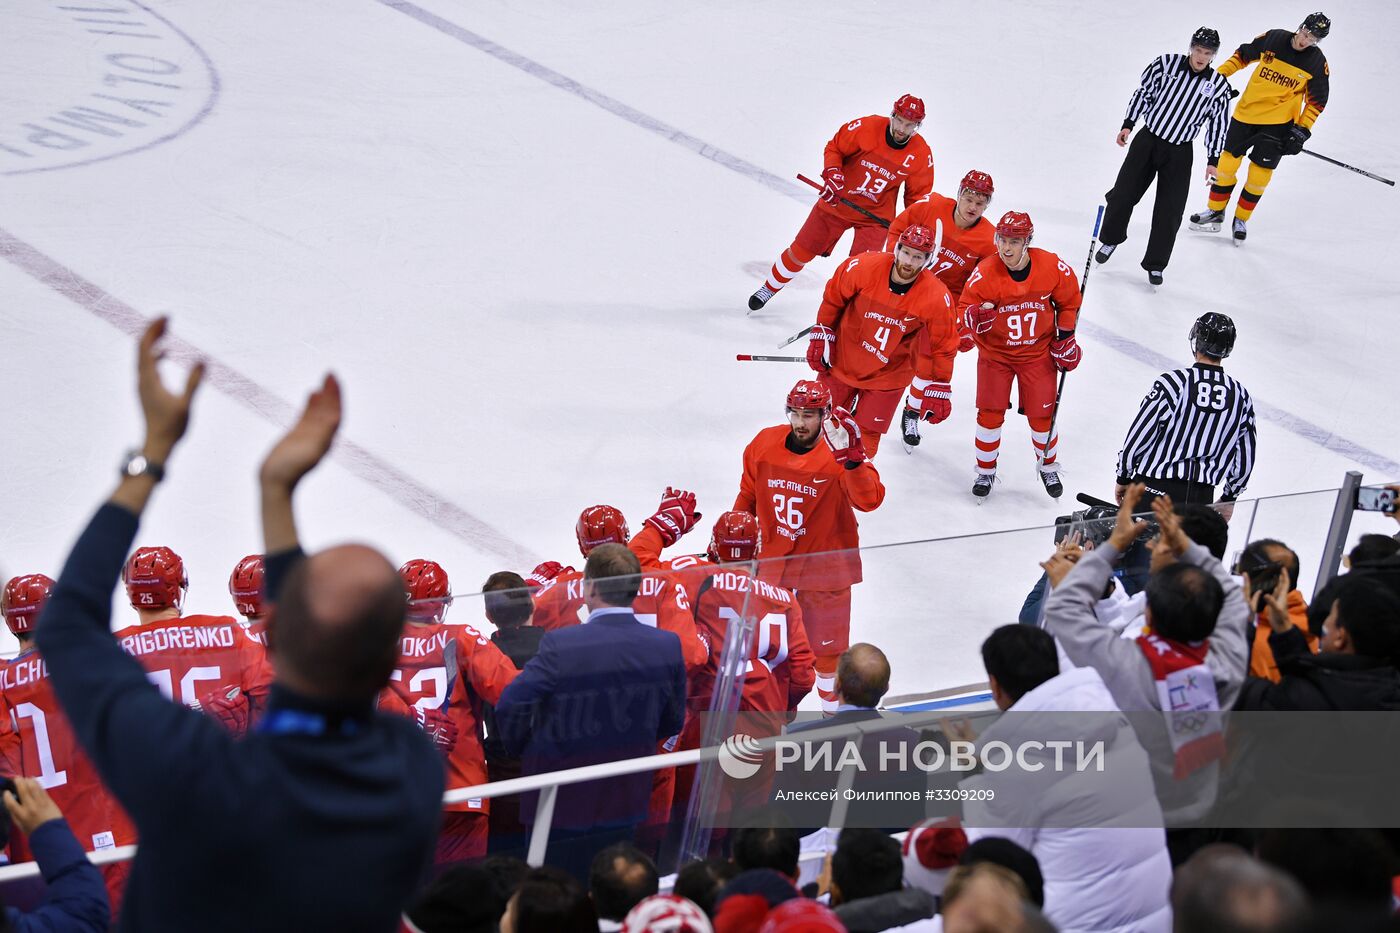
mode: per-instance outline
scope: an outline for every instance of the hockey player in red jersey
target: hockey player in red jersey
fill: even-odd
[[[985,172],[971,169],[961,180],[955,199],[932,192],[900,213],[890,226],[884,248],[892,253],[902,233],[911,225],[919,225],[935,231],[940,223],[942,227],[939,253],[929,268],[948,289],[956,303],[966,282],[979,262],[996,251],[993,225],[983,216],[990,203],[994,190],[993,178]],[[971,349],[970,339],[965,349]]]
[[[244,618],[247,631],[261,644],[266,645],[265,626],[266,612],[263,597],[264,564],[262,555],[254,554],[243,557],[232,571],[229,582],[229,591],[237,612]]]
[[[983,259],[969,279],[959,305],[967,329],[972,332],[978,349],[976,472],[973,494],[979,498],[989,496],[997,468],[1001,431],[1010,402],[1011,381],[1017,382],[1019,403],[1028,417],[1042,481],[1048,494],[1057,499],[1063,492],[1057,461],[1058,435],[1051,435],[1057,372],[1075,369],[1082,355],[1074,335],[1081,299],[1078,281],[1072,269],[1053,253],[1030,246],[1035,228],[1026,213],[1006,212],[996,226],[997,255]]]
[[[0,662],[0,751],[8,774],[36,778],[50,794],[86,852],[100,851],[137,842],[133,823],[101,782],[94,766],[83,753],[49,683],[47,668],[32,642],[34,624],[55,582],[41,573],[13,577],[0,592],[0,613],[21,647],[15,659]],[[102,869],[115,917],[131,862],[105,864]],[[32,858],[17,836],[11,836],[11,861],[24,861]]]
[[[488,781],[482,733],[482,703],[495,704],[518,670],[500,648],[470,625],[446,625],[443,620],[452,600],[449,577],[439,563],[415,558],[398,569],[406,588],[408,605],[399,661],[381,697],[381,707],[411,715],[438,746],[447,763],[447,790],[476,786]],[[446,805],[435,858],[437,866],[485,856],[487,847],[489,800],[475,798]]]
[[[832,407],[831,393],[821,382],[800,380],[786,396],[787,424],[762,429],[744,451],[740,491],[732,508],[756,515],[761,533],[759,578],[794,591],[816,660],[816,684],[825,712],[834,713],[837,705],[834,683],[837,660],[849,645],[851,587],[862,579],[856,511],[872,511],[882,503],[886,491],[875,468],[866,458],[858,425],[846,410]]]
[[[932,230],[915,224],[904,229],[893,252],[868,252],[842,262],[828,283],[808,342],[807,360],[820,382],[830,390],[834,407],[850,410],[860,428],[866,457],[874,458],[881,437],[889,429],[907,389],[918,401],[910,421],[916,445],[919,415],[936,424],[951,414],[951,379],[959,338],[952,300],[945,285],[926,268],[938,248]]]
[[[934,179],[934,161],[928,145],[918,132],[926,113],[923,100],[906,93],[895,102],[890,116],[872,115],[859,118],[841,127],[825,147],[822,177],[826,187],[794,240],[773,265],[766,281],[749,299],[749,311],[757,311],[818,255],[828,256],[846,230],[854,227],[851,255],[880,249],[885,237],[885,226],[840,202],[844,198],[887,222],[894,219],[897,193],[903,184],[905,207],[930,193]]]
[[[262,645],[231,616],[181,615],[188,581],[182,559],[167,546],[138,548],[128,560],[121,575],[131,606],[137,610],[140,621],[114,633],[120,645],[146,668],[148,677],[167,698],[215,716],[236,734],[246,730],[252,717],[264,706],[273,676]]]
[[[689,601],[684,590],[667,574],[647,574],[643,579],[632,608],[639,621],[675,633],[680,639],[687,670],[692,670],[704,663],[708,650],[697,634]],[[549,630],[582,622],[586,615],[583,611],[583,573],[570,568],[559,571],[535,593],[535,612],[531,623],[540,629]],[[630,546],[628,525],[620,510],[608,505],[596,505],[583,510],[576,524],[576,536],[581,554],[586,558],[593,549],[605,543],[617,543]],[[695,494],[667,487],[658,510],[644,524],[671,545],[691,528],[701,515],[695,512]]]

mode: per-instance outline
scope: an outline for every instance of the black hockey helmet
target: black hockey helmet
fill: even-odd
[[[1215,51],[1219,49],[1221,44],[1220,35],[1215,29],[1203,26],[1197,29],[1191,37],[1191,46],[1198,46]]]
[[[1236,339],[1236,328],[1231,318],[1223,314],[1215,312],[1206,312],[1193,325],[1189,335],[1190,343],[1194,351],[1218,359],[1228,358]]]
[[[1329,34],[1331,26],[1330,18],[1321,12],[1315,12],[1306,17],[1300,26],[1307,29],[1319,40],[1323,39]]]

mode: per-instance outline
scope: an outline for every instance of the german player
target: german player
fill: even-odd
[[[897,194],[902,185],[906,207],[931,192],[934,179],[934,163],[930,148],[918,132],[926,114],[923,100],[906,93],[896,101],[889,116],[872,115],[856,119],[839,128],[824,151],[823,190],[795,239],[772,266],[768,279],[748,300],[749,311],[759,310],[816,256],[829,256],[846,230],[855,228],[850,255],[879,250],[885,239],[885,226],[840,202],[845,199],[887,222],[894,220]]]
[[[639,621],[675,633],[680,639],[687,670],[693,670],[704,663],[709,650],[697,634],[689,601],[684,590],[671,576],[664,574],[644,575],[632,609]],[[582,573],[571,568],[560,569],[536,593],[532,625],[547,631],[581,622],[585,619]],[[583,510],[576,524],[576,537],[583,558],[601,544],[616,543],[631,547],[627,522],[621,511],[610,505],[596,505]],[[668,547],[688,531],[701,516],[695,512],[695,494],[667,487],[658,510],[645,523]]]
[[[1035,229],[1028,214],[1011,211],[1003,215],[996,225],[997,254],[980,262],[963,291],[959,309],[978,349],[976,466],[973,494],[982,499],[990,494],[996,473],[1002,429],[1010,402],[1012,381],[1017,385],[1020,405],[1029,421],[1041,479],[1049,496],[1059,498],[1063,491],[1057,464],[1058,435],[1051,435],[1057,372],[1074,370],[1082,356],[1074,334],[1081,297],[1075,272],[1054,253],[1030,246]]]
[[[243,617],[247,631],[261,644],[266,645],[265,626],[266,611],[263,596],[264,561],[261,554],[252,554],[244,557],[236,564],[230,576],[229,591],[237,612]]]
[[[834,714],[837,706],[834,683],[837,660],[849,645],[851,587],[862,579],[856,511],[872,511],[882,503],[886,492],[878,473],[866,456],[858,424],[850,413],[832,405],[832,392],[822,382],[803,380],[795,385],[786,397],[787,424],[762,429],[744,450],[740,490],[732,508],[756,515],[761,534],[759,578],[794,592],[815,658],[816,683],[825,713]]]
[[[491,641],[469,625],[446,625],[444,619],[452,600],[449,576],[438,562],[416,558],[399,567],[407,595],[406,627],[400,643],[400,659],[381,697],[381,708],[405,711],[413,717],[446,757],[446,788],[450,790],[480,785],[488,781],[482,730],[483,703],[495,704],[518,672],[512,661]],[[480,797],[446,804],[434,862],[439,866],[487,855],[489,801]]]
[[[927,267],[938,248],[932,231],[914,224],[903,231],[893,252],[865,252],[842,263],[828,283],[809,340],[806,357],[818,380],[831,392],[833,406],[851,411],[860,428],[866,457],[873,458],[908,388],[915,444],[919,416],[938,424],[951,413],[951,377],[959,339],[953,304],[948,289]]]
[[[0,612],[19,645],[17,657],[0,663],[0,751],[9,774],[36,778],[53,798],[85,851],[93,852],[136,843],[136,831],[129,818],[102,783],[95,768],[80,747],[50,685],[47,668],[33,643],[34,624],[55,583],[44,574],[29,574],[11,578],[0,593]],[[118,911],[131,862],[127,861],[101,866],[115,917]],[[28,860],[28,854],[17,835],[11,834],[11,861]]]
[[[956,304],[968,278],[981,260],[995,252],[994,227],[983,215],[989,206],[994,192],[993,179],[988,173],[971,169],[961,180],[955,199],[932,192],[900,213],[890,226],[884,249],[892,253],[903,231],[914,224],[935,230],[941,221],[942,233],[939,253],[929,268],[947,288]],[[971,349],[970,338],[966,349]]]
[[[1296,30],[1273,29],[1240,46],[1218,70],[1219,76],[1229,76],[1258,62],[1237,103],[1227,133],[1205,211],[1191,216],[1192,229],[1218,232],[1237,179],[1238,168],[1247,153],[1251,164],[1232,219],[1232,235],[1238,246],[1247,236],[1246,224],[1283,156],[1300,153],[1328,101],[1330,70],[1318,43],[1330,33],[1331,19],[1321,12],[1310,14]]]
[[[136,658],[147,671],[147,676],[167,698],[213,715],[237,734],[247,729],[250,718],[264,707],[272,680],[272,671],[262,645],[231,616],[182,615],[188,580],[182,559],[168,547],[137,548],[124,566],[122,576],[130,604],[137,612],[140,623],[118,630],[114,635],[125,651]]]

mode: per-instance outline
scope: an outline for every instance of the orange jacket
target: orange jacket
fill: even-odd
[[[917,133],[899,149],[891,146],[888,138],[889,116],[871,115],[854,120],[840,128],[826,146],[824,154],[824,169],[840,168],[846,179],[843,198],[886,220],[894,219],[896,195],[902,183],[905,189],[904,203],[906,207],[931,192],[934,180],[934,162],[929,146]],[[819,200],[817,207],[842,219],[848,224],[871,225],[870,219],[838,202],[833,205]]]
[[[932,273],[921,271],[905,295],[896,294],[890,286],[894,254],[870,251],[843,261],[826,286],[816,321],[835,329],[836,339],[832,357],[832,374],[855,388],[878,390],[903,388],[914,378],[947,382],[951,377],[958,346],[957,321],[948,290]]]
[[[1275,683],[1280,682],[1281,676],[1268,641],[1272,630],[1263,611],[1257,618],[1248,674],[1255,677],[1265,678]],[[1307,604],[1301,591],[1294,590],[1288,593],[1287,609],[1290,623],[1302,631],[1312,652],[1318,653],[1318,638],[1308,629]]]

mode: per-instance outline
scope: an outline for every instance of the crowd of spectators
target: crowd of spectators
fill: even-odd
[[[174,703],[110,634],[110,602],[148,501],[185,429],[203,369],[172,393],[157,374],[159,321],[141,339],[137,381],[146,431],[143,447],[81,535],[30,632],[74,736],[141,839],[130,877],[102,877],[39,782],[18,776],[2,795],[21,842],[9,848],[37,859],[48,891],[29,913],[9,908],[0,929],[107,930],[190,930],[601,931],[1096,931],[1388,929],[1398,858],[1387,833],[1353,828],[1228,831],[1173,827],[1211,813],[1228,744],[1227,711],[1394,711],[1400,708],[1400,543],[1367,534],[1344,560],[1348,571],[1305,599],[1298,552],[1274,538],[1250,542],[1234,567],[1225,566],[1227,520],[1211,508],[1153,500],[1151,523],[1134,514],[1143,487],[1128,488],[1110,535],[1095,548],[1073,533],[1055,547],[1020,622],[992,631],[981,647],[992,701],[1006,715],[980,730],[959,719],[942,723],[943,739],[981,743],[1065,734],[1102,743],[1116,786],[1076,781],[1053,768],[982,772],[962,784],[988,792],[954,818],[825,834],[766,824],[716,834],[711,857],[687,862],[663,879],[666,827],[684,808],[693,774],[643,771],[559,789],[543,866],[522,861],[536,808],[533,796],[468,802],[456,824],[444,823],[443,796],[464,729],[474,758],[458,788],[673,749],[705,704],[725,631],[639,621],[643,563],[624,541],[593,542],[577,580],[581,624],[535,627],[532,590],[564,569],[493,573],[484,586],[484,614],[495,630],[446,689],[462,689],[471,718],[456,722],[440,709],[390,699],[407,619],[426,633],[443,615],[417,616],[404,576],[370,546],[349,544],[305,555],[293,511],[293,491],[331,448],[341,417],[339,385],[329,376],[260,467],[266,610],[253,629],[275,676],[271,684]],[[832,726],[860,726],[865,736],[917,740],[924,734],[879,707],[891,683],[891,659],[865,642],[842,653],[835,674],[836,715],[785,727],[789,736]],[[813,683],[811,651],[785,641],[782,657],[760,657],[743,709],[789,718]],[[648,527],[669,544],[698,520],[693,496],[670,489]],[[444,859],[433,840],[454,824],[467,859]],[[1204,714],[1205,726],[1183,740],[1171,716],[1182,709]],[[705,594],[678,588],[662,597],[683,606]]]

